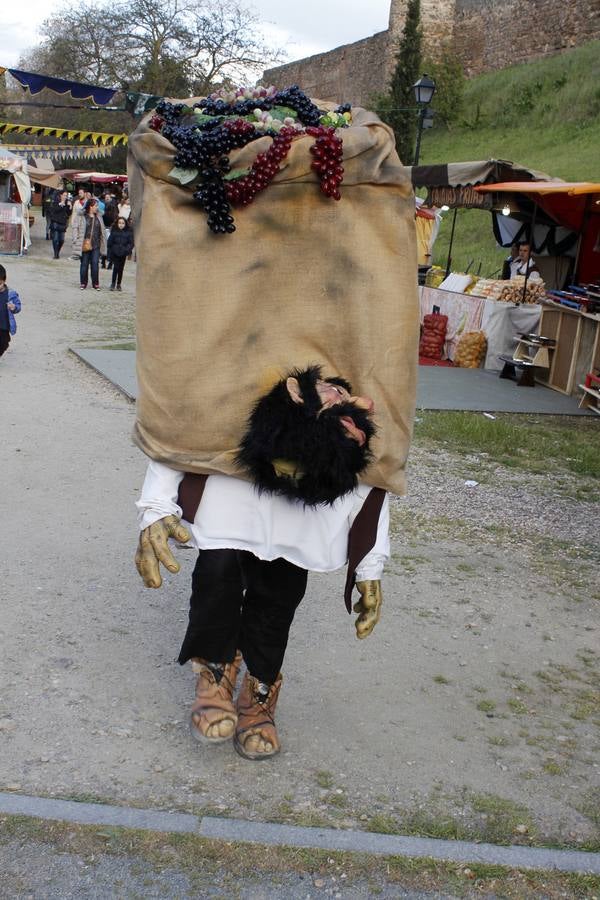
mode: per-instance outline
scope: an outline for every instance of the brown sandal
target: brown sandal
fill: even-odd
[[[237,704],[238,721],[234,739],[234,747],[241,756],[250,760],[257,760],[269,758],[279,753],[281,748],[274,721],[275,709],[283,678],[281,672],[265,697],[259,693],[259,680],[245,672]]]
[[[190,728],[193,737],[200,742],[214,744],[226,741],[233,737],[238,718],[233,702],[233,696],[242,658],[239,650],[233,662],[225,664],[223,674],[218,681],[214,671],[204,659],[192,659],[192,669],[198,676],[196,686],[196,699],[191,709]]]

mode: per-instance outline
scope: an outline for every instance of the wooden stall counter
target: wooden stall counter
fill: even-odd
[[[536,378],[539,382],[567,395],[578,393],[587,373],[600,366],[600,315],[586,313],[553,303],[549,303],[542,308],[540,331],[543,335],[556,341],[556,349],[552,357],[550,368],[547,372],[539,372]]]

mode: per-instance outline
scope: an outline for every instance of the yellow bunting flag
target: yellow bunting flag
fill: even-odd
[[[12,133],[51,136],[58,138],[66,137],[71,140],[78,140],[82,142],[86,140],[92,140],[94,144],[102,146],[115,146],[128,144],[128,134],[119,134],[84,131],[41,125],[30,125],[4,122],[0,122],[0,134]]]

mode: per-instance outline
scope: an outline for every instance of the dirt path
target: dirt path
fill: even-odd
[[[479,463],[416,448],[409,499],[394,502],[394,553],[385,582],[384,619],[371,639],[359,644],[341,601],[343,574],[312,578],[292,633],[278,718],[285,752],[263,767],[243,761],[228,747],[200,749],[187,734],[187,710],[193,688],[191,673],[174,662],[185,625],[193,550],[181,550],[182,571],[157,592],[143,590],[131,561],[136,541],[135,503],[146,462],[130,440],[135,407],[67,352],[70,344],[132,339],[133,270],[126,271],[123,295],[78,290],[77,264],[67,259],[54,263],[42,241],[29,257],[4,263],[24,302],[17,337],[1,362],[4,553],[0,622],[0,787],[28,793],[158,806],[302,823],[518,840],[544,838],[576,845],[597,840],[600,774],[600,672],[598,546],[588,539],[597,506],[554,495],[550,485],[499,470],[471,492],[464,484]],[[568,519],[576,537],[574,550],[560,526]]]

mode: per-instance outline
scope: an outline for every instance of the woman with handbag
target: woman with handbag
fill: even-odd
[[[84,226],[80,270],[80,289],[86,289],[88,282],[88,271],[91,270],[92,285],[95,290],[99,290],[99,262],[101,254],[106,254],[106,240],[103,221],[98,208],[98,204],[95,199],[91,199],[86,202],[84,220]]]

